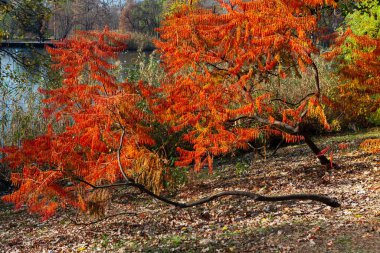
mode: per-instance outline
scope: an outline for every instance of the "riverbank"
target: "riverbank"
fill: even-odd
[[[128,46],[127,51],[135,51],[139,50],[146,51],[151,51],[155,50],[155,47],[153,41],[155,39],[144,34],[136,33],[130,33],[130,39],[126,42]],[[53,46],[56,40],[0,40],[0,47],[7,48],[43,48],[46,46]]]

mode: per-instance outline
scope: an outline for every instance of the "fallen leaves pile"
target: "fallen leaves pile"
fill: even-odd
[[[134,190],[130,190],[109,207],[106,215],[111,217],[97,222],[94,217],[77,215],[70,211],[62,211],[46,222],[42,222],[40,218],[30,215],[24,210],[15,211],[8,205],[0,202],[0,252],[375,252],[380,252],[380,156],[366,153],[358,148],[359,140],[347,140],[350,148],[343,150],[335,149],[334,154],[334,161],[340,165],[340,169],[328,170],[319,164],[304,145],[284,147],[274,157],[266,159],[251,153],[231,158],[221,158],[218,162],[213,174],[209,175],[205,172],[197,175],[185,186],[179,189],[173,198],[182,201],[190,201],[225,190],[247,190],[265,195],[280,195],[298,193],[326,194],[339,200],[343,207],[334,209],[312,201],[264,203],[237,197],[228,197],[197,207],[186,209],[174,208],[153,199]]]

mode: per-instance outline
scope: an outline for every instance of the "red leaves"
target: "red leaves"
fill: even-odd
[[[152,106],[162,121],[171,125],[173,131],[185,131],[183,138],[192,145],[192,150],[187,153],[180,152],[181,158],[176,165],[187,165],[194,162],[197,170],[210,154],[215,156],[240,148],[247,148],[247,142],[256,140],[261,133],[267,135],[276,133],[282,135],[287,142],[298,142],[302,140],[301,136],[273,131],[275,127],[284,130],[284,125],[289,129],[295,128],[305,116],[310,95],[303,99],[299,106],[284,102],[281,107],[270,98],[277,98],[275,90],[261,89],[261,82],[266,82],[273,76],[287,77],[284,69],[290,69],[289,62],[298,63],[298,68],[305,71],[312,62],[310,56],[316,49],[309,34],[317,28],[316,18],[308,11],[308,7],[314,8],[326,4],[323,0],[305,1],[289,1],[271,0],[247,1],[239,0],[233,1],[233,7],[225,1],[220,0],[216,3],[222,9],[220,13],[200,8],[186,8],[178,11],[177,15],[168,17],[159,30],[161,41],[156,41],[156,45],[161,53],[164,66],[168,73],[167,83],[161,87],[163,96],[159,106]],[[319,119],[322,124],[328,126],[321,106],[314,106],[311,114]],[[260,116],[261,120],[257,120],[256,116]],[[283,119],[277,119],[280,114]]]
[[[318,158],[320,156],[323,156],[329,149],[330,151],[330,146],[327,146],[327,147],[321,150],[319,154],[317,154]]]
[[[380,66],[380,38],[372,38],[367,35],[355,35],[352,30],[348,28],[343,35],[336,40],[336,44],[332,51],[324,55],[329,60],[333,60],[339,64],[339,73],[342,83],[338,88],[338,100],[336,104],[337,110],[344,113],[349,120],[359,120],[363,117],[367,118],[372,113],[376,111],[380,105],[380,97],[377,95],[380,94]]]
[[[347,143],[340,143],[339,142],[338,147],[340,150],[345,150],[349,148],[349,144]]]
[[[131,159],[147,154],[143,145],[153,145],[154,141],[149,134],[150,129],[145,125],[151,118],[139,104],[143,100],[136,85],[128,83],[119,83],[110,71],[116,67],[113,62],[119,51],[125,49],[123,42],[128,36],[117,34],[106,29],[101,32],[78,32],[74,37],[56,45],[56,47],[47,49],[57,63],[55,67],[64,69],[62,87],[42,92],[49,97],[44,101],[47,107],[46,116],[53,124],[49,125],[47,133],[32,140],[25,140],[20,148],[4,148],[7,163],[18,172],[19,166],[23,168],[22,173],[12,173],[13,183],[19,187],[13,194],[4,197],[4,200],[16,203],[16,206],[27,205],[30,211],[42,214],[44,218],[48,218],[60,207],[64,207],[67,203],[85,210],[85,203],[79,199],[79,204],[71,188],[61,184],[68,180],[76,184],[74,175],[94,184],[101,182],[114,182],[121,177],[116,159],[116,151],[119,147],[120,130],[122,126],[127,132],[121,155],[121,162],[128,174],[133,174],[129,171],[135,169]],[[57,124],[61,129],[57,131]]]

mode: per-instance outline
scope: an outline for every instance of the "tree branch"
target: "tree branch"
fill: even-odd
[[[200,199],[193,202],[178,202],[162,196],[156,194],[148,189],[143,185],[134,181],[133,178],[128,177],[125,173],[120,159],[120,155],[123,144],[125,130],[126,129],[122,128],[122,134],[120,138],[120,145],[118,149],[117,154],[118,163],[120,170],[124,177],[127,182],[107,185],[103,185],[97,186],[93,184],[74,174],[71,175],[72,178],[89,186],[95,189],[99,189],[106,188],[123,186],[127,188],[130,187],[136,188],[148,195],[156,199],[179,208],[187,208],[196,206],[204,204],[223,197],[230,196],[241,196],[250,198],[256,201],[274,202],[292,200],[310,200],[320,202],[332,207],[340,207],[340,203],[336,199],[321,195],[309,194],[296,194],[276,196],[266,196],[257,194],[252,192],[244,191],[226,191],[222,192],[206,197]]]
[[[303,101],[312,96],[316,94],[315,92],[308,94],[297,102],[298,103],[293,103],[285,101],[284,99],[278,98],[272,99],[271,102],[278,101],[279,101],[285,104],[292,106],[296,106],[300,105]]]
[[[122,147],[123,147],[123,141],[125,134],[125,128],[122,126],[121,125],[122,133],[120,138],[120,142],[119,147],[117,151],[117,155],[118,165],[121,173],[126,181],[130,181],[133,182],[134,180],[129,178],[126,174],[121,163],[121,159],[120,159]]]
[[[276,120],[275,119],[272,123],[268,120],[260,117],[256,114],[252,116],[242,116],[235,119],[228,120],[228,122],[233,122],[237,121],[241,119],[248,119],[255,120],[261,123],[273,125],[280,127],[288,131],[293,134],[297,134],[299,130],[297,125],[297,127],[293,127],[290,125],[280,121]]]
[[[309,194],[297,194],[274,196],[266,196],[257,194],[252,192],[244,191],[226,191],[215,194],[198,200],[193,202],[186,203],[182,202],[178,202],[162,196],[158,195],[147,189],[144,185],[137,183],[133,182],[129,182],[107,185],[96,186],[78,177],[73,178],[78,181],[86,184],[90,186],[95,189],[99,189],[115,187],[123,186],[128,187],[133,187],[138,189],[150,196],[161,201],[179,208],[187,208],[196,206],[204,204],[223,197],[230,196],[242,196],[250,198],[256,201],[275,202],[281,201],[296,200],[310,200],[320,202],[332,207],[340,207],[340,203],[336,199],[328,197],[323,195]]]

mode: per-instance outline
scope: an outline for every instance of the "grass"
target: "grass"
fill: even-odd
[[[371,128],[373,129],[361,131],[353,133],[345,133],[333,136],[327,136],[322,138],[323,141],[326,142],[345,142],[354,141],[362,139],[376,138],[380,138],[380,128]]]

